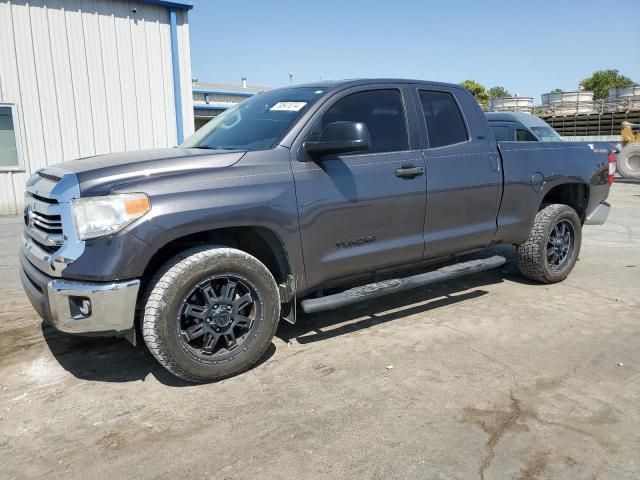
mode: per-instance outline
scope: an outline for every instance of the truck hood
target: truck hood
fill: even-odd
[[[209,150],[205,149],[164,148],[107,154],[99,156],[83,158],[57,165],[61,169],[75,173],[79,178],[81,195],[103,195],[116,188],[137,180],[193,173],[197,171],[205,172],[215,169],[230,167],[240,160],[246,152],[242,151]]]

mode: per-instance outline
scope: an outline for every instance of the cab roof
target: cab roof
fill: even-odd
[[[357,86],[362,86],[370,84],[419,84],[452,88],[465,89],[459,85],[442,82],[430,81],[411,79],[387,78],[365,78],[361,79],[328,80],[317,82],[305,83],[283,88],[296,88],[301,87],[330,89]]]

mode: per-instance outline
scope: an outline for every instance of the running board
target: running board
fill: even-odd
[[[506,259],[501,256],[493,256],[489,258],[467,261],[443,267],[432,271],[403,278],[392,279],[356,287],[343,292],[322,297],[302,300],[301,306],[305,313],[312,313],[336,309],[340,307],[357,303],[370,299],[423,286],[429,284],[446,281],[460,277],[499,267],[506,263]]]

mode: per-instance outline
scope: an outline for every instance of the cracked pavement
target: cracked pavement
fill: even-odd
[[[17,254],[20,217],[0,217],[0,464],[0,479],[168,478],[233,479],[276,478],[524,479],[638,479],[640,473],[640,184],[616,183],[610,197],[613,210],[605,226],[585,227],[581,257],[569,279],[557,285],[535,285],[514,274],[512,266],[412,292],[400,299],[380,299],[364,305],[301,317],[295,326],[283,324],[261,364],[245,374],[214,384],[188,385],[168,375],[141,346],[134,348],[122,340],[67,337],[43,326],[19,287]],[[504,254],[513,262],[512,247],[491,249]]]

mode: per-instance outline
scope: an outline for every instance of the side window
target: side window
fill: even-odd
[[[496,141],[510,141],[514,140],[510,137],[510,128],[506,126],[492,125],[490,123]]]
[[[16,126],[14,120],[14,110],[12,106],[6,105],[0,105],[0,170],[18,170],[21,166],[21,161],[17,145]]]
[[[518,128],[516,132],[516,140],[519,141],[537,141],[537,139],[527,130]]]
[[[468,134],[465,123],[456,101],[450,93],[439,91],[420,90],[419,95],[426,124],[429,140],[429,144],[430,148],[440,147],[464,142],[468,140]]]
[[[323,127],[330,123],[338,121],[346,121],[361,122],[367,125],[371,140],[370,153],[375,153],[408,150],[408,137],[404,110],[400,91],[393,89],[386,90],[375,90],[356,93],[347,96],[337,101],[323,116],[321,122]]]

